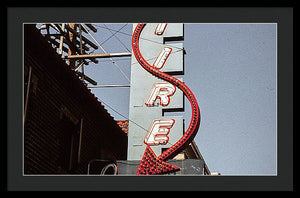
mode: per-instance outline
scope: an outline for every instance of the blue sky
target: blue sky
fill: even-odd
[[[185,74],[181,76],[197,98],[200,107],[201,121],[198,133],[194,139],[209,168],[213,172],[219,172],[223,175],[277,175],[277,162],[276,95],[277,91],[276,87],[277,31],[276,24],[259,23],[253,24],[204,24],[189,23],[184,25],[184,47],[186,51],[185,60]],[[97,81],[99,85],[124,84],[131,84],[126,78],[130,79],[130,57],[108,59],[100,59],[98,64],[91,63],[85,67],[85,72],[88,76]],[[106,52],[110,53],[131,51],[131,44],[132,24],[94,24],[98,29],[97,33],[90,32]],[[114,109],[105,107],[116,120],[123,120],[128,117],[129,103],[129,87],[121,88],[92,88],[92,92],[102,101]],[[180,113],[186,120],[190,120],[190,109],[186,108],[185,113]],[[93,53],[104,53],[100,48]],[[185,100],[185,106],[189,107],[188,100]]]

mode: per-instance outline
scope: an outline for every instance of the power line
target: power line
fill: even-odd
[[[105,27],[99,25],[95,25],[94,23],[94,26],[106,29],[110,31],[113,35],[104,41],[102,44],[112,37],[113,36],[115,36],[116,33],[120,33],[125,34],[129,36],[132,36],[132,34],[125,33],[120,31],[120,30],[124,28],[127,24],[123,25],[120,29],[116,30],[109,28],[108,28],[104,23]],[[148,39],[142,38],[141,39],[147,40],[147,41],[162,45],[171,47],[179,49],[171,52],[171,54],[173,54],[181,51],[185,49],[175,46],[167,44],[163,44],[159,42]],[[110,56],[110,61],[116,66],[124,77],[130,82],[129,78],[119,66],[115,60],[113,60]],[[102,50],[104,53],[108,53],[106,51],[96,39],[91,35],[87,29],[83,26],[88,33],[98,45]],[[147,60],[151,60],[156,59],[156,57],[155,57],[147,59]],[[121,42],[125,48],[129,51],[130,51],[125,45]],[[112,31],[116,32],[113,34]]]
[[[108,29],[112,35],[107,39],[101,43],[102,45],[107,41],[114,36],[121,44],[128,52],[131,52],[126,46],[116,35],[118,32],[126,26],[128,25],[126,24],[119,29],[119,30],[114,33],[109,29]],[[107,27],[105,24],[103,25],[106,27]]]
[[[108,107],[113,111],[119,115],[127,120],[128,120],[136,125],[142,129],[146,131],[149,131],[146,129],[142,126],[132,120],[131,120],[127,117],[120,113],[109,105],[102,100],[101,100],[98,98],[99,101]]]
[[[141,37],[139,38],[142,40],[143,40],[151,42],[162,45],[171,47],[179,49],[183,49],[182,50],[184,49],[182,48],[168,44],[164,43],[161,43],[157,41]],[[102,28],[116,32],[118,30],[116,30],[106,27],[100,25],[92,24],[97,27]],[[134,35],[120,31],[117,32],[131,37]]]
[[[184,50],[182,49],[178,49],[180,50],[174,50],[169,54],[174,54],[179,52]],[[125,58],[121,59],[118,59],[118,61],[128,61],[131,59]],[[153,60],[157,58],[158,57],[151,57],[153,58],[144,59],[147,61]],[[106,60],[102,59],[104,60],[100,60],[100,62],[107,62],[111,60]],[[136,64],[139,62],[134,62],[136,63],[132,63],[132,64]]]
[[[148,130],[139,124],[132,120],[120,113],[109,105],[102,100],[101,101],[98,97],[98,100],[109,108],[116,113],[130,122],[131,122],[143,130],[147,132],[148,132]],[[172,145],[169,141],[168,144],[171,144],[169,145],[173,146],[173,143]]]
[[[115,65],[126,79],[129,81],[127,82],[130,82],[129,78],[127,76],[114,60],[110,57],[111,62],[112,60],[113,65]],[[85,26],[82,25],[84,24],[81,24],[83,27],[97,44],[102,50],[104,53],[107,53],[104,49],[99,43],[87,29]]]
[[[124,28],[127,24],[123,25],[119,30],[114,30],[110,28],[109,28],[104,24],[105,27],[94,25],[94,26],[107,29],[108,30],[109,30],[112,35],[100,44],[99,43],[90,33],[90,35],[95,41],[97,43],[104,53],[108,53],[103,49],[104,48],[100,45],[106,42],[114,36],[119,40],[122,45],[129,51],[130,51],[119,39],[117,36],[115,36],[118,32],[119,33],[125,34],[129,36],[133,36],[130,34],[119,31]],[[101,102],[106,106],[112,110],[114,112],[120,116],[124,118],[130,122],[134,124],[146,132],[148,132],[148,130],[147,129],[136,122],[130,119],[126,116],[125,116],[117,110],[112,107],[103,101],[99,99],[97,99]],[[181,51],[185,49],[179,47],[166,44],[163,44],[163,45],[165,46],[169,46],[175,48],[177,48],[177,50],[174,50],[170,53],[174,53],[173,54]],[[162,45],[161,43],[148,39],[140,38],[146,40],[148,40],[147,41]],[[155,59],[158,57],[155,57],[147,59],[148,61],[151,60]],[[166,143],[172,146],[174,145],[170,143],[171,142]],[[115,61],[110,58],[113,63],[115,63]],[[111,32],[114,31],[115,33]],[[120,70],[121,72],[123,71],[121,70]]]

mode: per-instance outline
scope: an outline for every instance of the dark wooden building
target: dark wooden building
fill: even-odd
[[[116,162],[116,160],[125,160],[127,157],[127,136],[121,129],[116,122],[94,95],[78,77],[60,57],[35,27],[35,25],[25,24],[24,29],[24,127],[23,135],[24,141],[23,147],[24,155],[24,174],[87,174],[89,163],[95,159],[110,162]]]

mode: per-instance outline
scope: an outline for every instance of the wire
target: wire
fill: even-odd
[[[104,49],[99,43],[87,29],[83,24],[81,24],[82,26],[88,33],[97,44],[101,49],[104,53],[107,53]],[[130,81],[129,79],[123,71],[114,60],[110,57],[111,58],[109,58],[112,62],[119,70],[122,74],[128,81],[129,83]]]
[[[143,40],[151,42],[162,45],[171,47],[179,49],[184,49],[182,48],[168,44],[164,43],[161,43],[157,41],[141,37],[139,38],[142,40]],[[111,29],[107,27],[104,27],[100,25],[98,25],[92,24],[95,26],[101,28],[107,29],[112,31],[116,31],[118,30]],[[131,34],[119,31],[117,32],[125,35],[130,36],[132,37],[133,35]]]
[[[114,36],[123,46],[128,52],[131,52],[125,45],[116,35],[118,32],[126,26],[128,25],[126,24],[119,29],[119,30],[114,33],[109,29],[108,29],[112,35],[107,39],[101,43],[102,45],[107,41]],[[107,27],[105,24],[103,25],[106,27]]]
[[[148,132],[148,130],[139,124],[125,116],[120,113],[109,105],[102,100],[101,100],[98,98],[99,101],[108,107],[113,111],[124,118],[130,122],[131,122],[143,130],[147,132]],[[169,145],[173,146],[173,143],[172,145],[169,141],[168,144],[171,144]]]
[[[182,49],[180,49],[178,50],[173,51],[169,54],[173,54],[184,50]],[[153,60],[157,58],[158,57],[152,57],[154,58],[144,59],[148,62],[149,60]],[[134,64],[138,64],[138,62],[134,62],[133,64],[132,62],[132,66]]]
[[[105,27],[101,26],[102,25],[92,24],[97,27],[102,28],[109,30],[112,34],[112,36],[111,36],[103,42],[101,43],[103,44],[105,42],[117,33],[126,34],[124,35],[132,36],[132,34],[125,33],[121,31],[120,30],[124,28],[127,24],[127,23],[118,30],[116,30],[109,28],[104,24]],[[170,53],[173,54],[181,51],[185,49],[175,46],[163,43],[158,42],[153,40],[140,37],[140,39],[144,40],[158,44],[171,47],[178,49],[178,50],[175,51],[175,50]],[[127,76],[114,60],[111,57],[110,59],[112,62],[120,71],[126,79],[130,82],[129,78]],[[96,41],[102,50],[106,53],[107,53],[101,46],[97,41]],[[129,52],[130,50],[118,39]],[[156,57],[155,57],[147,59],[147,60],[151,60],[156,59]],[[116,32],[113,35],[112,31]],[[116,38],[118,38],[117,36]],[[136,63],[138,63],[137,61]],[[135,64],[134,62],[133,64]]]
[[[125,44],[114,34],[113,34],[111,30],[109,30],[113,35],[113,36],[117,37],[116,38],[123,46],[128,52],[131,52],[131,50],[127,48]],[[119,29],[118,33],[120,31]],[[105,24],[104,25],[107,27]],[[127,24],[124,26],[125,27]],[[117,33],[117,32],[116,31],[116,33]]]
[[[118,39],[123,46],[129,51],[130,51],[119,39],[117,36],[114,35],[117,33],[121,33],[130,36],[132,36],[132,34],[125,33],[120,31],[120,30],[124,28],[127,24],[126,24],[123,26],[118,30],[114,30],[109,28],[104,24],[105,27],[93,24],[97,27],[104,28],[110,31],[112,35],[100,44],[103,44],[108,41],[108,40],[114,36]],[[102,100],[98,99],[101,102],[109,108],[114,112],[140,128],[145,131],[148,132],[148,130],[139,124],[132,120],[120,113]],[[159,42],[148,39],[143,38],[139,38],[141,39],[158,44],[165,45],[163,46],[168,46],[179,49],[171,52],[173,54],[184,50],[184,48],[181,48],[179,47],[166,44],[163,44]],[[95,41],[97,43],[104,53],[107,53],[94,37],[90,34],[90,35]],[[121,73],[122,73],[127,77],[120,68],[116,65],[119,69]],[[150,58],[147,60],[152,60],[158,58],[156,57],[152,57],[154,58]],[[117,63],[111,58],[110,58],[113,63]],[[167,143],[172,146],[174,145],[169,142]],[[130,82],[128,78],[127,78],[129,82]],[[111,32],[114,31],[115,33]]]
[[[109,105],[102,100],[101,100],[98,98],[99,101],[108,107],[113,111],[127,120],[129,120],[129,122],[131,122],[145,131],[149,131],[146,129],[142,126],[132,120],[131,120],[127,117],[123,115]]]
[[[178,53],[179,52],[184,50],[182,49],[178,49],[180,50],[173,50],[170,54]],[[128,58],[118,59],[118,61],[129,61],[130,59],[129,60],[130,56],[129,58],[127,57]],[[158,57],[153,57],[145,60],[147,61],[147,62],[151,60],[153,60],[157,58]],[[102,59],[104,60],[100,60],[100,62],[107,62],[111,60],[106,60]],[[138,64],[138,62],[134,62],[133,64],[132,62],[132,66],[134,64]]]

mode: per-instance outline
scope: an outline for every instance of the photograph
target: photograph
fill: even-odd
[[[124,176],[153,175],[180,176],[191,175],[195,176],[206,175],[277,175],[277,130],[276,126],[277,112],[276,106],[277,102],[277,23],[271,23],[44,23],[30,24],[24,23],[24,71],[24,135],[23,149],[24,175],[115,175]]]
[[[7,130],[6,145],[7,149],[6,186],[7,191],[220,191],[295,191],[294,183],[293,88],[293,38],[293,5],[288,4],[284,7],[183,7],[145,7],[65,6],[49,7],[36,4],[32,7],[7,5]]]

